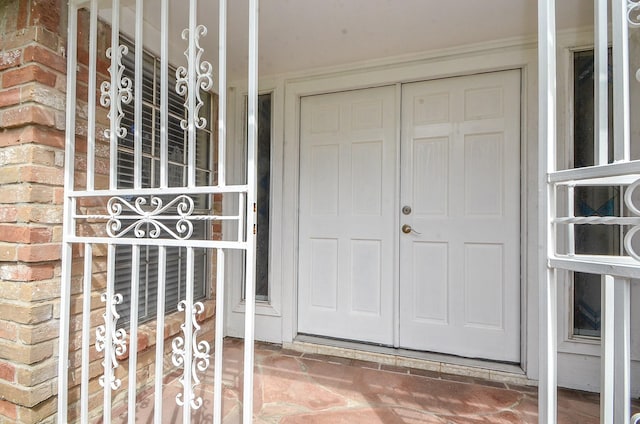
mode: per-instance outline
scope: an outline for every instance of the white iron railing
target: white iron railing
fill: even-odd
[[[640,184],[640,161],[630,161],[629,65],[628,26],[637,24],[640,5],[639,0],[611,0],[611,19],[608,18],[608,0],[594,0],[595,92],[595,166],[565,170],[557,170],[556,87],[556,43],[555,0],[539,0],[538,26],[539,44],[539,118],[540,198],[540,259],[542,264],[540,290],[540,355],[539,424],[555,424],[557,419],[557,287],[559,270],[602,275],[601,376],[600,422],[610,424],[636,424],[639,417],[630,418],[630,279],[640,277],[640,257],[634,249],[634,238],[640,229],[640,210],[634,203],[633,193]],[[575,253],[574,226],[585,225],[618,225],[625,229],[624,246],[626,254],[601,256],[579,254]],[[573,208],[575,187],[596,186],[617,187],[624,192],[624,206],[618,217],[576,217]],[[614,134],[613,163],[608,162],[608,45],[613,49],[613,110]],[[560,213],[558,205],[565,205],[567,210]],[[560,247],[564,244],[568,246],[563,252]],[[610,23],[612,37],[608,36]]]
[[[99,4],[99,0],[71,0],[69,6],[68,35],[64,223],[61,287],[58,400],[58,423],[68,423],[70,328],[74,253],[81,251],[83,259],[79,422],[89,422],[90,387],[92,348],[104,354],[102,374],[99,379],[103,394],[103,422],[112,422],[112,403],[115,390],[127,390],[128,423],[136,422],[139,264],[141,246],[158,246],[158,289],[156,324],[154,418],[156,423],[162,422],[164,358],[170,356],[174,365],[182,369],[182,391],[175,400],[183,409],[183,423],[190,423],[192,410],[202,407],[203,401],[194,391],[210,362],[210,342],[200,338],[197,316],[203,309],[202,302],[194,302],[194,248],[208,249],[216,253],[216,302],[213,397],[214,422],[220,424],[222,412],[222,363],[224,327],[225,250],[245,251],[246,306],[243,409],[243,423],[251,423],[253,406],[253,365],[255,298],[256,171],[258,59],[258,0],[249,0],[249,83],[247,183],[242,185],[226,185],[226,111],[227,1],[219,0],[219,20],[218,83],[216,88],[219,98],[217,184],[196,184],[196,132],[209,118],[200,115],[201,106],[200,91],[213,89],[212,65],[204,60],[200,40],[208,30],[198,22],[198,0],[188,0],[188,27],[182,32],[186,45],[187,66],[178,68],[176,87],[169,87],[169,0],[160,0],[160,137],[160,182],[158,188],[142,188],[143,98],[144,0],[135,0],[135,59],[134,82],[123,76],[122,55],[129,53],[119,38],[121,11],[120,0],[110,0],[111,48],[106,52],[110,63],[108,80],[102,82],[97,97]],[[186,247],[186,294],[176,307],[185,314],[181,334],[172,341],[172,352],[164,352],[166,248],[175,246]],[[185,116],[181,123],[187,142],[187,184],[183,187],[168,187],[168,144],[169,89],[185,97]],[[118,325],[117,305],[124,300],[122,294],[115,292],[115,250],[118,245],[132,245],[131,299],[126,299],[131,306],[129,333]],[[118,189],[118,141],[129,130],[121,125],[123,104],[134,104],[134,172],[132,189]],[[77,120],[77,75],[78,15],[80,7],[89,11],[87,99],[86,115]],[[107,247],[107,282],[102,297],[103,322],[95,329],[95,347],[91,341],[91,303],[95,250]],[[103,133],[109,144],[109,188],[97,189],[95,180],[98,102],[108,111],[109,127]],[[222,195],[237,195],[239,210],[234,216],[196,213],[193,198],[198,195]],[[237,236],[224,240],[198,239],[193,232],[193,223],[202,222],[231,221],[237,223]],[[76,180],[76,134],[86,132],[87,141],[86,156],[86,184]],[[117,372],[120,357],[128,350],[128,385],[124,388]],[[89,211],[81,206],[88,202],[95,206]],[[96,231],[92,233],[78,229],[89,226]]]

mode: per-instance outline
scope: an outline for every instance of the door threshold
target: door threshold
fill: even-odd
[[[489,361],[428,352],[423,352],[377,345],[306,335],[298,335],[292,343],[284,343],[282,347],[303,353],[327,355],[373,362],[388,365],[419,369],[474,378],[478,378],[503,383],[532,386],[537,386],[537,381],[528,379],[521,366],[516,364]]]

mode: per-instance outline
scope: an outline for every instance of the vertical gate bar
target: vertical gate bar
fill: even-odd
[[[67,423],[68,399],[69,333],[70,309],[70,288],[72,260],[72,245],[67,238],[75,234],[75,229],[73,217],[75,208],[75,201],[71,199],[70,192],[74,190],[75,152],[75,129],[76,79],[75,70],[77,66],[77,20],[78,8],[74,2],[69,2],[68,13],[67,58],[66,118],[65,155],[64,184],[63,219],[63,243],[61,253],[62,264],[61,269],[60,308],[60,336],[58,350],[58,423]]]
[[[84,247],[83,289],[82,292],[83,299],[82,320],[82,335],[81,370],[82,374],[81,389],[81,417],[80,422],[85,423],[89,422],[88,417],[89,391],[90,369],[90,334],[91,326],[90,322],[92,282],[92,261],[93,249],[91,243],[86,243]]]
[[[567,199],[568,217],[575,217],[575,186],[570,184],[567,188]],[[568,255],[575,255],[575,224],[572,223],[568,225]]]
[[[187,262],[186,267],[187,273],[186,278],[185,303],[186,301],[185,310],[184,352],[185,350],[183,375],[184,381],[183,387],[184,393],[183,398],[184,402],[183,409],[183,424],[189,424],[191,421],[191,411],[192,399],[194,399],[194,395],[192,383],[193,343],[194,298],[193,290],[194,288],[194,247],[187,247]]]
[[[214,424],[221,424],[222,418],[222,385],[223,363],[224,322],[224,289],[225,269],[224,267],[225,253],[223,249],[217,249],[216,272],[216,314],[215,318],[214,365],[214,406],[213,410]]]
[[[108,244],[107,263],[107,280],[105,310],[105,331],[104,354],[104,372],[103,419],[104,424],[112,422],[111,417],[111,405],[112,395],[111,376],[116,372],[112,367],[111,360],[113,353],[113,316],[111,304],[114,300],[115,264],[115,244]]]
[[[110,184],[110,189],[115,190],[117,187],[117,166],[118,146],[117,123],[119,96],[119,79],[118,74],[119,66],[118,62],[119,52],[119,34],[120,0],[112,0],[111,44],[110,84],[110,172],[109,178]]]
[[[130,329],[129,358],[128,403],[128,422],[132,424],[135,423],[136,402],[137,389],[137,381],[136,377],[137,369],[138,325],[140,268],[140,245],[132,245],[131,270]]]
[[[169,75],[168,72],[169,61],[168,54],[169,56],[168,33],[169,29],[168,24],[168,0],[162,0],[161,5],[161,54],[160,79],[161,83],[160,98],[160,184],[160,188],[164,188],[168,187],[168,89],[169,91],[168,82]]]
[[[110,84],[110,161],[109,188],[113,190],[117,189],[117,181],[118,131],[118,107],[120,100],[119,85],[119,36],[120,0],[112,0],[111,45]],[[105,308],[104,374],[103,417],[104,422],[111,422],[112,384],[111,380],[115,371],[112,367],[113,343],[113,313],[111,305],[114,301],[115,263],[115,245],[108,243],[107,266],[107,284]]]
[[[197,32],[196,34],[197,20],[197,0],[190,0],[189,11],[189,26],[188,49],[188,83],[187,96],[188,136],[187,159],[187,175],[188,187],[192,188],[196,186],[196,171],[195,166],[196,130],[195,123],[197,118],[196,113],[196,99],[197,101],[196,91],[200,89],[197,80],[197,67],[196,42]]]
[[[628,11],[626,0],[612,0],[612,39],[613,61],[613,99],[614,145],[614,162],[630,161],[630,131],[629,66]],[[614,373],[614,422],[622,424],[628,424],[630,420],[630,279],[614,278],[614,298],[614,355],[615,366]]]
[[[96,105],[97,52],[97,37],[98,15],[98,0],[91,0],[90,11],[89,50],[88,99],[88,113],[87,118],[88,122],[87,141],[87,157],[86,182],[87,190],[93,190],[95,177],[95,157]]]
[[[142,130],[143,126],[142,119],[142,106],[143,98],[142,94],[143,60],[143,0],[136,0],[135,13],[136,13],[135,24],[135,45],[134,102],[134,188],[139,189],[142,185]]]
[[[217,182],[218,186],[226,186],[226,127],[227,105],[227,77],[226,79],[227,63],[227,0],[219,0],[219,67],[218,78],[219,80],[218,89],[218,173]]]
[[[601,278],[601,311],[602,316],[601,323],[601,365],[600,424],[614,424],[613,417],[614,361],[614,298],[614,277],[609,275],[603,275]]]
[[[166,268],[166,246],[158,246],[158,284],[157,301],[156,324],[156,342],[155,365],[155,382],[154,405],[154,423],[161,423],[163,418],[162,412],[163,396],[163,375],[164,353],[165,298]],[[163,0],[163,4],[166,4],[166,0]]]
[[[629,53],[628,48],[629,40],[628,35],[627,4],[627,0],[612,0],[612,40],[613,62],[613,119],[615,131],[614,134],[614,162],[625,161],[630,161],[630,126],[629,85]]]
[[[608,163],[608,0],[594,0],[595,29],[594,76],[594,99],[595,103],[594,126],[595,131],[594,144],[594,165],[604,165]]]
[[[539,384],[538,407],[540,424],[555,424],[557,420],[557,342],[556,338],[557,320],[557,295],[556,290],[557,272],[549,266],[548,259],[555,251],[554,234],[551,219],[555,214],[555,189],[548,183],[547,174],[555,170],[556,162],[556,41],[555,0],[538,0],[538,26],[539,118],[539,200],[539,261],[541,275],[539,289]]]
[[[249,46],[248,69],[248,115],[247,182],[248,186],[247,197],[247,203],[246,242],[247,240],[245,282],[246,286],[245,303],[244,374],[243,403],[243,424],[249,424],[253,423],[253,390],[254,380],[253,375],[254,355],[255,319],[255,280],[256,248],[256,206],[257,128],[258,82],[258,45],[259,35],[258,28],[259,0],[249,0]]]
[[[143,65],[143,0],[136,0],[135,13],[135,61],[134,84],[134,188],[139,190],[142,186],[142,104],[143,100],[142,89]],[[131,276],[130,325],[128,399],[128,423],[135,423],[137,385],[137,362],[139,293],[140,245],[132,245]]]
[[[614,376],[614,415],[613,419],[616,424],[629,424],[631,415],[630,398],[631,396],[630,389],[630,315],[631,281],[628,279],[616,277],[614,279],[614,334],[615,351],[614,356],[615,365]]]

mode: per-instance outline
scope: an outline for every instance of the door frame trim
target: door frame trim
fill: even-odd
[[[389,66],[357,70],[286,81],[284,106],[285,132],[284,164],[282,222],[291,223],[282,229],[283,280],[282,329],[283,343],[291,343],[297,335],[298,219],[300,113],[300,99],[304,96],[391,85],[399,86],[403,83],[436,79],[520,68],[522,77],[521,100],[522,104],[521,121],[521,246],[522,250],[521,275],[521,366],[530,378],[537,378],[537,355],[537,276],[539,272],[536,260],[537,228],[536,214],[530,219],[528,211],[535,208],[536,179],[536,166],[528,166],[528,157],[535,158],[537,130],[529,127],[528,122],[534,122],[537,107],[535,95],[536,57],[535,45],[527,45],[494,51],[476,52],[461,56],[457,55]]]

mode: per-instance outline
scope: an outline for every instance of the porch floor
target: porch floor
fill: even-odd
[[[290,351],[274,345],[257,343],[255,359],[254,422],[258,424],[276,423],[291,424],[373,424],[377,423],[430,424],[483,424],[524,423],[537,424],[537,388],[414,369],[386,366],[371,362]],[[223,384],[224,388],[223,416],[225,424],[241,423],[241,401],[243,346],[242,340],[228,338],[225,343]],[[599,395],[560,389],[558,402],[559,424],[599,424]],[[212,422],[213,396],[213,370],[211,366],[202,379],[203,383],[196,388],[196,393],[203,398],[203,406],[192,414],[192,423]],[[182,391],[178,377],[169,380],[164,389],[163,423],[182,423],[182,408],[176,405],[176,395]],[[153,391],[138,395],[136,422],[153,423]],[[114,422],[126,422],[126,411],[121,411]],[[631,408],[636,412],[640,412],[640,402],[634,401]]]

